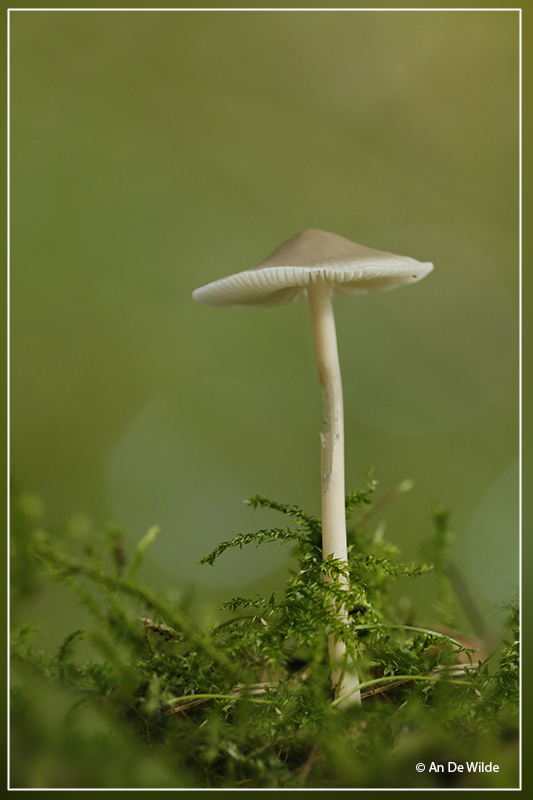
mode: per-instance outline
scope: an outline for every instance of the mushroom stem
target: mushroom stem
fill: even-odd
[[[319,378],[323,390],[324,422],[321,434],[322,533],[324,558],[331,554],[336,559],[347,561],[344,465],[344,435],[342,387],[330,286],[319,276],[314,283],[310,281],[307,288],[318,364]]]
[[[324,559],[329,556],[347,563],[344,461],[344,434],[342,384],[330,287],[321,276],[312,274],[307,290],[311,314],[320,381],[323,393],[324,421],[321,433],[322,542]],[[360,694],[357,688],[359,682],[357,673],[345,671],[349,664],[344,643],[331,636],[329,640],[329,650],[332,667],[332,680],[336,697],[353,690],[345,704],[360,702]],[[348,624],[348,614],[343,605],[340,613],[343,620]],[[341,583],[347,584],[342,577]]]

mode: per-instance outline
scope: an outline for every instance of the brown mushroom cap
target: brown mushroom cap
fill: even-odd
[[[368,248],[354,243],[344,237],[319,230],[309,229],[300,233],[280,246],[256,267],[213,282],[193,291],[193,299],[210,306],[245,305],[272,306],[298,300],[307,293],[306,287],[310,281],[315,282],[319,276],[330,285],[332,292],[340,294],[363,294],[371,291],[386,290],[419,281],[432,271],[433,264],[420,262],[414,259]]]

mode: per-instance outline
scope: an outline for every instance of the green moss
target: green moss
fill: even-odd
[[[96,532],[89,523],[52,531],[39,524],[34,505],[18,494],[13,500],[13,607],[19,619],[45,573],[75,592],[93,620],[87,628],[73,630],[54,654],[34,648],[35,627],[26,622],[14,626],[12,640],[12,745],[11,784],[13,788],[337,788],[350,787],[477,788],[518,786],[518,605],[510,604],[507,633],[483,662],[462,635],[428,628],[402,616],[389,600],[389,587],[398,576],[437,581],[436,613],[447,626],[453,624],[456,599],[446,568],[447,514],[442,508],[434,513],[435,535],[426,548],[432,564],[398,564],[396,547],[367,532],[375,483],[369,479],[366,489],[354,491],[345,499],[348,519],[360,507],[367,511],[349,526],[349,565],[321,558],[321,521],[294,505],[279,504],[255,495],[249,502],[251,508],[268,507],[287,517],[290,525],[238,536],[216,548],[202,560],[211,566],[230,549],[274,541],[292,542],[297,564],[280,596],[229,599],[223,606],[230,618],[204,628],[184,609],[137,582],[137,569],[157,530],[151,529],[128,559],[122,533],[115,525]],[[361,677],[362,703],[341,709],[330,685],[327,640],[332,632],[343,638]],[[436,772],[428,767],[449,762],[497,762],[499,772]],[[325,573],[346,575],[349,589],[324,580]],[[334,612],[343,602],[350,609],[349,626]],[[77,656],[84,641],[90,643],[94,657],[90,660]],[[427,766],[422,774],[414,768],[420,761]]]

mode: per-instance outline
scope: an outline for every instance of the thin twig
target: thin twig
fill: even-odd
[[[386,676],[368,681],[360,684],[359,688],[360,692],[364,689],[383,683],[416,681],[426,681],[433,682],[442,680],[455,685],[465,685],[465,682],[461,680],[455,680],[446,678],[439,675],[415,675],[411,676],[407,675],[403,675],[399,676]],[[335,707],[345,699],[347,695],[352,694],[350,693],[334,700],[331,704],[331,707]]]

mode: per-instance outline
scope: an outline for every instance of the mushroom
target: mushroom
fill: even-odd
[[[323,392],[324,420],[321,436],[322,543],[324,557],[347,562],[346,518],[345,511],[343,410],[341,377],[331,294],[354,295],[389,289],[419,281],[432,271],[433,264],[365,247],[338,235],[310,228],[288,240],[256,267],[207,284],[193,291],[193,299],[210,306],[249,305],[268,307],[298,300],[308,294],[318,365],[319,377]],[[347,702],[360,702],[359,680],[355,669],[346,670],[349,663],[344,643],[331,636],[329,642],[333,686],[337,697],[348,695]],[[347,610],[343,608],[340,613],[343,619],[348,622]]]

